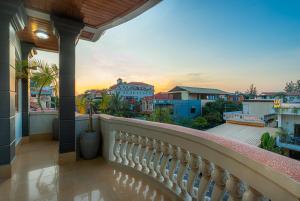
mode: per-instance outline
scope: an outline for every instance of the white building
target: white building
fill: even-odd
[[[265,126],[272,127],[276,127],[276,113],[274,109],[274,100],[268,99],[252,99],[248,100],[245,100],[242,102],[243,106],[243,111],[229,112],[224,112],[223,117],[227,122],[240,124],[244,125],[248,125],[264,127]]]
[[[287,131],[289,135],[297,137],[300,137],[300,104],[286,104],[282,103],[278,109],[278,127],[280,127]]]
[[[108,89],[108,94],[117,94],[117,93],[121,96],[126,99],[133,99],[138,101],[145,97],[154,95],[154,86],[141,82],[132,82],[126,83],[128,82],[123,82],[122,79],[119,78],[116,85],[111,86],[109,90]]]

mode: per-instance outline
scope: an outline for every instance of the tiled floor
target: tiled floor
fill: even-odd
[[[33,142],[22,146],[19,153],[16,158],[15,165],[11,179],[0,181],[0,201],[82,201],[135,201],[149,200],[164,201],[171,200],[171,196],[164,193],[157,187],[151,184],[139,176],[131,174],[113,166],[108,164],[101,159],[97,159],[89,161],[82,160],[70,165],[58,166],[56,162],[58,157],[57,150],[57,143],[52,141]]]

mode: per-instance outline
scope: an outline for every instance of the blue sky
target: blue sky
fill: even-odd
[[[283,89],[285,82],[300,79],[300,1],[252,0],[164,0],[159,4],[131,21],[109,30],[95,43],[80,41],[77,46],[76,75],[77,93],[89,88],[99,88],[108,87],[116,82],[116,78],[120,77],[127,81],[143,81],[155,85],[157,91],[166,91],[177,85],[183,85],[218,88],[229,91],[246,90],[251,83],[255,84],[260,91],[277,91]],[[58,55],[40,53],[39,57],[43,57],[51,63],[57,63]]]

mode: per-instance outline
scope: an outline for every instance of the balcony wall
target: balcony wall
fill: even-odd
[[[300,162],[277,154],[266,151],[256,147],[216,136],[200,131],[173,125],[150,122],[139,120],[114,117],[106,115],[101,115],[100,120],[101,129],[103,137],[103,155],[105,159],[119,165],[133,170],[155,180],[160,185],[168,189],[181,198],[187,200],[202,200],[206,197],[210,197],[210,200],[221,200],[227,196],[232,200],[265,200],[280,201],[284,200],[295,201],[299,201],[300,195]]]
[[[46,134],[52,134],[52,123],[54,119],[58,117],[58,113],[56,112],[30,112],[29,117],[30,118],[29,121],[29,135]]]
[[[252,201],[261,199],[276,201],[288,200],[291,201],[299,201],[300,197],[300,162],[277,154],[272,153],[250,145],[216,136],[211,135],[205,132],[179,126],[117,117],[106,115],[94,116],[94,121],[96,129],[101,130],[102,138],[102,150],[104,159],[119,166],[151,179],[163,188],[171,192],[182,199],[189,200],[202,200],[206,197],[210,197],[210,200],[221,200],[225,197],[230,197],[231,200],[237,200]],[[87,122],[88,118],[85,116],[76,116],[76,133],[77,135],[87,127]]]

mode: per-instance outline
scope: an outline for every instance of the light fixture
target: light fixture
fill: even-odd
[[[44,40],[49,38],[49,34],[48,36],[47,32],[39,30],[37,30],[36,32],[35,30],[35,35],[40,39],[44,39]]]

